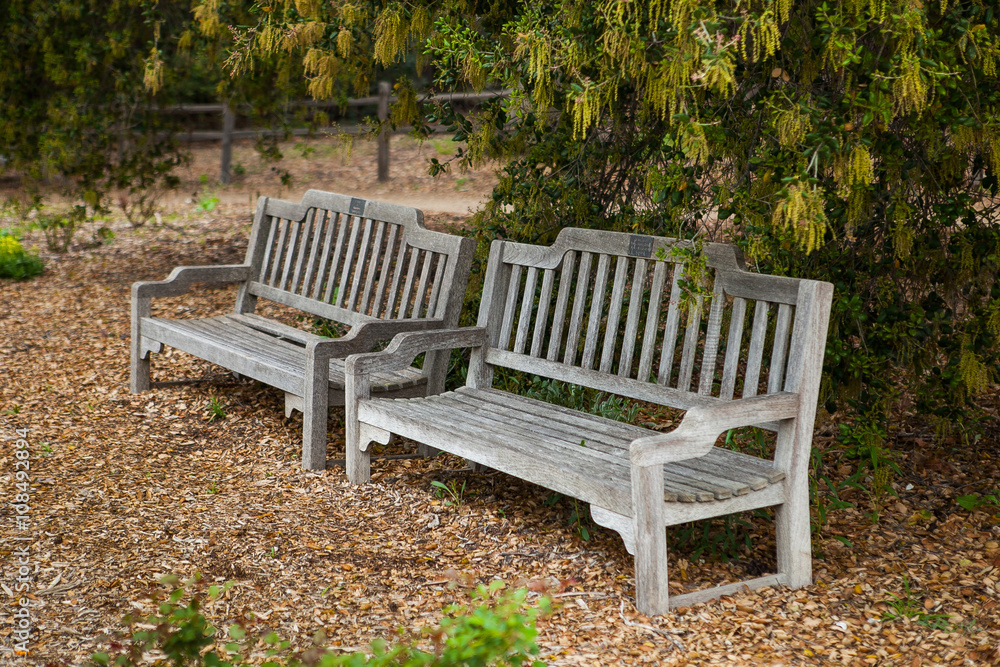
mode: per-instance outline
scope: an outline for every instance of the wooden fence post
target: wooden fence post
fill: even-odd
[[[232,138],[235,122],[235,116],[230,105],[228,99],[223,105],[223,121],[221,161],[219,179],[222,184],[226,185],[230,184],[231,180]]]
[[[378,137],[377,170],[379,182],[385,182],[389,180],[389,128],[384,124]],[[379,121],[384,123],[388,117],[389,96],[391,91],[391,87],[390,82],[379,82],[378,89],[378,104],[377,113]]]

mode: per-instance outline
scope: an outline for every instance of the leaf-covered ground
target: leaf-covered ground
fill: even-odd
[[[200,573],[207,582],[236,581],[233,588],[205,612],[221,628],[237,621],[260,635],[271,629],[304,651],[318,630],[340,651],[364,650],[373,639],[434,624],[447,604],[469,601],[462,584],[500,580],[554,596],[558,609],[539,624],[542,659],[553,665],[643,664],[692,665],[765,664],[1000,665],[1000,507],[985,504],[973,513],[958,505],[956,498],[1000,491],[1000,428],[994,419],[974,446],[938,437],[918,424],[897,424],[890,447],[900,472],[890,481],[895,494],[870,495],[870,479],[840,495],[855,507],[835,510],[814,540],[814,585],[800,590],[762,589],[656,618],[643,617],[633,608],[633,564],[617,535],[588,524],[589,540],[580,539],[573,502],[496,473],[471,473],[454,457],[375,461],[371,485],[351,487],[338,467],[317,474],[300,469],[301,415],[285,419],[281,394],[176,351],[154,357],[153,380],[172,383],[136,397],[128,392],[129,287],[134,280],[162,278],[176,265],[239,262],[244,254],[255,189],[270,195],[278,186],[264,175],[220,192],[212,211],[204,210],[205,187],[174,199],[161,227],[133,230],[121,220],[92,222],[66,256],[47,256],[47,273],[27,283],[0,283],[0,648],[13,648],[16,599],[27,594],[33,615],[29,657],[0,656],[1,664],[82,665],[121,628],[124,614],[153,612],[150,595],[163,575]],[[774,560],[769,524],[755,519],[736,536],[752,535],[754,545],[729,562],[695,556],[695,543],[674,544],[671,585],[677,590],[741,578]],[[156,312],[187,318],[231,307],[233,291],[200,289],[191,295],[156,302]],[[347,192],[365,189],[369,163],[361,146],[350,177],[329,164],[298,184]],[[835,456],[836,415],[817,425],[816,446],[827,451],[820,474],[836,483],[854,475],[860,462]],[[16,429],[27,429],[31,482],[27,530],[16,527]],[[429,195],[442,211],[461,212],[451,194],[461,178],[478,178],[481,195],[489,177],[456,175]],[[342,409],[330,411],[330,457],[343,449]],[[29,543],[27,593],[18,591],[18,549]],[[117,235],[111,244],[87,247],[98,225],[110,227]],[[441,493],[434,480],[451,486],[461,498]],[[432,223],[454,220],[455,215],[427,215]],[[28,232],[25,244],[43,244],[36,232]],[[226,416],[211,419],[213,401]],[[413,451],[405,442],[388,453]]]

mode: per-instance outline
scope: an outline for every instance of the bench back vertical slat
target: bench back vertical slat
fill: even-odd
[[[397,225],[389,225],[389,234],[386,242],[381,269],[375,293],[375,307],[371,314],[380,317],[389,317],[391,312],[391,304],[389,300],[389,296],[386,292],[391,280],[390,276],[394,263],[394,259],[397,255],[397,236],[399,228]]]
[[[590,294],[591,303],[584,344],[582,367],[589,369],[593,367],[600,331],[600,325],[603,318],[603,311],[610,266],[610,256],[602,253],[599,257],[593,290]]]
[[[722,323],[726,301],[722,286],[722,281],[716,281],[711,300],[712,300],[708,322],[700,371],[700,378],[698,392],[703,395],[711,395],[715,378],[715,369],[721,335]]]
[[[567,342],[564,355],[564,364],[575,365],[578,350],[577,341],[579,340],[584,314],[584,307],[589,289],[590,277],[590,269],[592,261],[592,253],[588,252],[581,253],[577,277],[576,289],[574,297],[573,305],[566,337]]]
[[[369,249],[373,224],[371,220],[365,220],[357,218],[355,229],[361,232],[356,233],[352,239],[353,242],[360,236],[360,241],[351,245],[349,252],[350,262],[345,264],[343,278],[337,304],[338,305],[354,311],[356,302],[363,279],[363,273]],[[345,292],[347,296],[345,300],[344,296]]]
[[[785,368],[785,359],[788,343],[792,307],[787,304],[779,304],[774,334],[768,378],[768,393],[780,392]]]
[[[752,329],[747,361],[747,366],[744,378],[743,397],[745,398],[757,395],[759,379],[768,325],[770,302],[758,300],[755,307],[753,327]]]
[[[356,216],[349,216],[346,223],[351,226],[349,239],[342,258],[343,265],[340,269],[340,275],[334,295],[334,306],[344,307],[345,298],[350,289],[349,281],[352,271],[361,233],[363,221]]]
[[[704,297],[700,294],[695,297],[694,301],[688,308],[687,316],[688,316],[678,380],[677,388],[685,392],[690,391],[695,361],[699,340],[702,313],[704,306]]]
[[[302,272],[305,265],[306,258],[310,253],[310,245],[312,241],[314,230],[315,209],[308,211],[305,221],[301,225],[299,244],[296,263],[291,285],[289,291],[294,293],[306,295],[307,291],[300,283],[302,276]]]
[[[511,269],[503,310],[502,321],[500,331],[499,346],[503,349],[509,349],[513,325],[516,315],[515,311],[520,284],[522,269],[522,265],[514,265]]]
[[[599,368],[600,372],[610,372],[614,358],[614,354],[616,350],[618,331],[618,326],[624,301],[625,285],[628,275],[629,260],[625,257],[619,256],[616,263],[615,278],[608,310],[603,346]]]
[[[372,305],[372,292],[374,288],[376,276],[379,272],[380,267],[379,260],[384,252],[383,244],[385,239],[386,223],[379,221],[375,221],[375,237],[372,246],[372,252],[367,263],[364,287],[362,292],[361,301],[358,308],[360,312],[375,315],[373,311],[378,309]]]
[[[747,300],[740,297],[734,297],[732,305],[730,326],[728,335],[726,352],[720,390],[720,399],[731,400],[734,395],[737,375],[739,370],[740,355],[742,348],[743,331]]]
[[[406,259],[408,248],[401,242],[396,250],[396,255],[393,261],[394,267],[393,277],[390,284],[389,293],[386,299],[385,317],[391,317],[396,310],[397,299],[400,295],[400,289],[402,282],[402,278],[406,264]]]
[[[618,368],[618,376],[623,377],[629,377],[631,373],[632,363],[637,336],[640,314],[643,298],[643,288],[647,272],[647,263],[645,259],[640,258],[635,260],[628,308],[622,344],[622,350]]]
[[[422,251],[416,248],[408,248],[409,259],[402,293],[399,301],[398,314],[398,318],[405,318],[409,306],[414,284],[419,258]]]
[[[441,293],[441,286],[443,282],[443,277],[445,270],[445,263],[440,257],[436,259],[435,273],[430,293],[428,297],[428,304],[425,316],[430,317],[436,311],[439,306],[439,301]]]
[[[544,269],[541,289],[539,297],[538,307],[532,339],[532,344],[530,354],[534,357],[540,356],[545,336],[552,296],[552,291],[555,275],[555,271],[551,269]]]
[[[282,262],[283,253],[282,251],[285,246],[285,239],[288,232],[289,222],[279,219],[273,222],[279,229],[279,235],[277,243],[271,256],[272,267],[269,281],[266,283],[272,286],[276,286],[279,276],[279,272]]]
[[[310,296],[314,293],[313,282],[316,277],[317,261],[320,256],[320,247],[325,244],[320,241],[329,239],[326,234],[327,226],[327,212],[320,210],[312,210],[311,215],[313,222],[313,239],[301,293],[304,296]]]
[[[329,303],[334,298],[334,294],[337,287],[337,280],[344,251],[351,216],[339,211],[335,216],[334,223],[336,230],[336,241],[329,264],[325,271],[326,288],[323,293],[323,301]],[[333,229],[330,230],[332,236]]]
[[[518,324],[514,346],[514,351],[518,353],[523,353],[525,348],[531,323],[531,315],[536,286],[538,269],[535,267],[529,267],[527,272],[522,301],[520,307],[520,313],[518,319]]]
[[[652,373],[652,367],[655,356],[655,350],[659,320],[664,289],[666,282],[668,264],[664,262],[655,262],[645,326],[643,335],[639,366],[637,376],[639,380],[645,381],[649,379]]]
[[[568,251],[562,261],[562,268],[560,274],[560,280],[555,307],[553,314],[553,320],[546,360],[554,361],[558,359],[566,317],[571,289],[572,276],[575,268],[576,252]]]
[[[429,281],[433,263],[433,253],[424,250],[423,257],[423,262],[413,308],[412,317],[416,318],[423,317],[425,304],[428,304],[427,291],[428,281]]]
[[[661,351],[660,364],[656,382],[663,385],[669,385],[674,358],[679,325],[681,291],[680,282],[684,275],[684,266],[678,262],[674,267],[668,309],[664,331],[664,336]]]

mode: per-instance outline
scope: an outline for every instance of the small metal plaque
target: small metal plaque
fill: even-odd
[[[366,202],[366,200],[359,198],[352,198],[349,209],[349,214],[359,216],[364,214]]]
[[[630,239],[628,251],[629,256],[646,258],[651,257],[653,249],[654,238],[650,236],[632,235]]]

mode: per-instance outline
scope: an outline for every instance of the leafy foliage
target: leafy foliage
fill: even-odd
[[[837,289],[828,353],[826,394],[830,411],[848,405],[856,428],[846,439],[881,438],[895,401],[905,391],[943,430],[960,428],[964,437],[976,437],[976,396],[994,381],[1000,354],[1000,234],[998,196],[1000,166],[1000,91],[996,67],[1000,51],[1000,8],[991,0],[920,3],[907,0],[831,3],[820,0],[656,0],[647,3],[559,1],[363,3],[341,0],[260,5],[255,25],[238,31],[229,65],[239,75],[260,59],[291,49],[301,54],[314,96],[328,97],[332,80],[354,80],[361,90],[377,71],[414,52],[433,65],[438,89],[505,87],[513,92],[471,116],[445,105],[417,110],[409,82],[399,82],[394,122],[448,123],[464,146],[449,162],[432,161],[432,171],[492,158],[501,160],[500,183],[475,221],[480,235],[546,243],[564,226],[596,227],[736,241],[761,270],[831,280]]]

